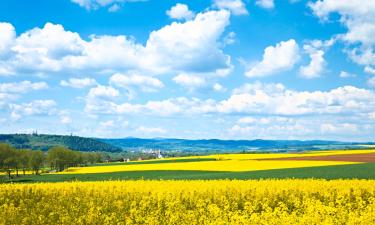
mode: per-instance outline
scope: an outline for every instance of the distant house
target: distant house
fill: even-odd
[[[160,150],[159,149],[157,156],[158,159],[162,159],[163,157]]]

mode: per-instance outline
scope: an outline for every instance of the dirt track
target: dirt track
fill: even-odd
[[[296,157],[282,158],[262,159],[258,159],[261,160],[305,160],[324,161],[337,161],[356,162],[375,162],[375,153],[368,153],[364,154],[354,154],[340,155],[320,156],[312,156]]]

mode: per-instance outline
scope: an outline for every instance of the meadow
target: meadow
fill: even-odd
[[[224,180],[206,181],[121,181],[56,183],[52,185],[48,183],[40,184],[2,184],[0,190],[0,224],[375,224],[375,181],[371,180],[294,180],[282,180],[234,181]]]

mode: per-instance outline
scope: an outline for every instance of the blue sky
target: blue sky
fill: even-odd
[[[0,4],[0,133],[29,133],[36,130],[40,133],[72,134],[94,137],[153,137],[243,139],[321,139],[363,141],[375,141],[375,2],[368,1],[358,4],[356,0],[341,1],[337,0],[222,0],[200,1],[113,0],[2,0]]]

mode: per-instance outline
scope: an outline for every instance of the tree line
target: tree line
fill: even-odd
[[[102,161],[102,157],[101,153],[95,152],[84,152],[74,151],[64,147],[52,147],[46,153],[40,150],[18,149],[13,148],[10,144],[0,143],[0,171],[5,172],[10,180],[13,174],[18,177],[21,173],[25,176],[27,171],[30,171],[34,174],[39,175],[42,169],[50,168],[50,170],[57,171],[62,171],[69,167],[84,166],[90,164],[96,163]]]
[[[70,135],[56,135],[38,134],[34,133],[32,134],[0,134],[0,142],[9,144],[18,149],[26,149],[41,150],[46,151],[52,147],[57,146],[62,146],[73,150],[85,152],[90,152],[94,150],[104,152],[121,152],[121,148],[116,147],[101,140],[93,138],[88,138]]]

